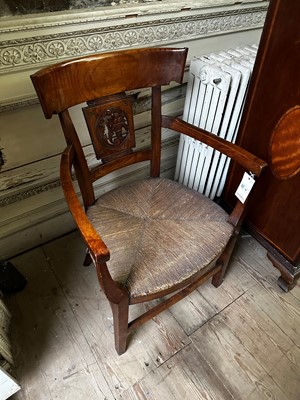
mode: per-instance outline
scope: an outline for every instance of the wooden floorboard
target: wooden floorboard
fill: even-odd
[[[210,399],[217,400],[221,399],[228,400],[233,398],[223,383],[221,378],[215,373],[207,361],[194,346],[188,345],[174,356],[174,357],[149,374],[142,380],[120,395],[119,399],[168,399]]]
[[[16,399],[47,399],[63,398],[61,393],[68,392],[70,397],[64,398],[77,398],[73,394],[80,393],[79,388],[86,399],[106,399],[109,394],[113,399],[100,367],[82,331],[81,327],[74,316],[74,310],[67,300],[58,282],[52,272],[42,249],[39,248],[13,260],[14,264],[28,278],[28,284],[23,291],[9,299],[9,307],[13,315],[12,335],[16,366],[15,375],[22,384],[22,391],[15,395]],[[77,382],[76,377],[83,383],[77,388],[72,382]]]
[[[265,399],[300,400],[300,288],[299,283],[290,293],[285,293],[276,285],[277,273],[266,256],[266,252],[250,235],[242,235],[232,258],[226,279],[217,290],[208,282],[182,301],[133,332],[130,337],[128,351],[119,357],[114,350],[112,317],[109,305],[99,287],[94,267],[82,267],[85,248],[77,231],[15,258],[11,261],[29,280],[24,290],[5,299],[13,317],[11,333],[15,362],[13,373],[22,386],[22,390],[13,396],[13,400],[91,399],[112,400],[173,400],[192,399],[218,400],[237,399],[258,400]],[[131,311],[132,318],[140,313],[146,306],[136,305]]]

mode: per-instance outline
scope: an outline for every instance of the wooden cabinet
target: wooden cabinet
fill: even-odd
[[[281,273],[278,284],[286,291],[292,288],[300,274],[300,116],[300,2],[293,0],[273,0],[270,4],[261,40],[238,137],[238,143],[261,158],[265,159],[269,164],[267,171],[260,179],[256,185],[254,194],[249,205],[249,211],[246,223],[249,230],[268,250],[268,255],[275,267],[279,269]],[[234,194],[240,178],[233,178],[239,167],[233,165],[228,176],[224,196],[226,203],[232,205],[234,201]]]

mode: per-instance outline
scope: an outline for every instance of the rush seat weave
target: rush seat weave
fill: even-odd
[[[222,208],[201,194],[171,180],[158,178],[150,178],[119,187],[101,196],[87,212],[88,217],[110,250],[111,256],[108,267],[113,279],[127,287],[131,297],[138,297],[160,292],[174,286],[179,285],[215,260],[221,253],[233,232],[233,226],[226,222],[228,215]]]

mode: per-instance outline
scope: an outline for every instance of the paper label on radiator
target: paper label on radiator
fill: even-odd
[[[245,202],[255,182],[255,180],[246,172],[245,172],[241,182],[236,192],[235,193],[236,197],[243,203]]]

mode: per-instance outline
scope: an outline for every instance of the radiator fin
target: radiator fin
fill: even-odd
[[[255,60],[257,49],[257,45],[250,45],[243,48],[230,49],[226,51],[195,57],[191,60],[188,83],[183,115],[184,120],[196,126],[200,127],[229,141],[235,142],[248,87]],[[221,196],[229,166],[230,159],[204,144],[181,133],[176,164],[175,180],[206,195],[212,199]]]

